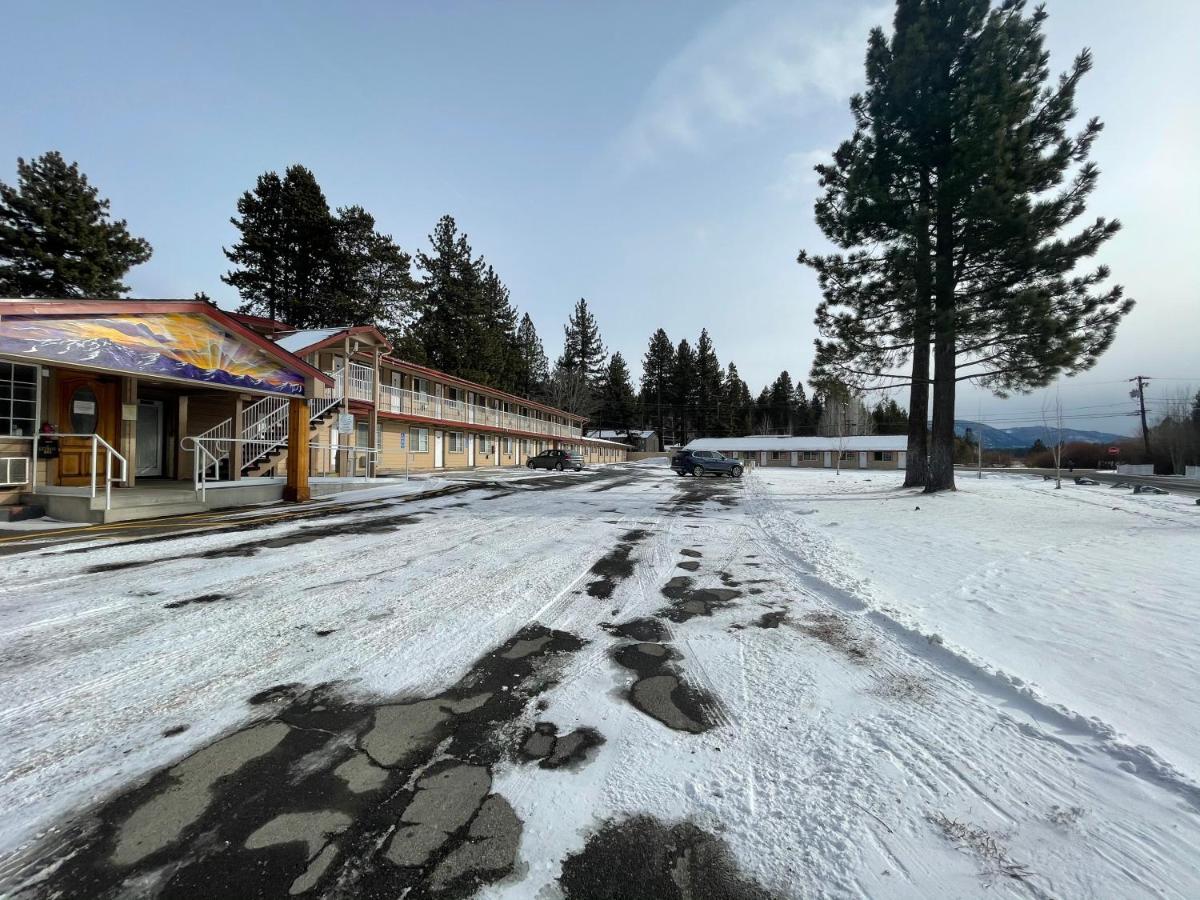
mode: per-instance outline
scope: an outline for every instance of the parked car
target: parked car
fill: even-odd
[[[689,474],[698,477],[708,474],[725,475],[739,479],[743,473],[743,465],[737,459],[724,457],[719,451],[697,450],[685,450],[678,451],[671,459],[671,468],[681,476]]]
[[[557,470],[572,469],[579,472],[584,466],[583,457],[577,452],[559,449],[544,450],[535,456],[528,458],[527,465],[530,470],[540,468]]]

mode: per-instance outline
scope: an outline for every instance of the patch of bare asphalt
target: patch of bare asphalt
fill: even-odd
[[[178,898],[323,896],[331,889],[346,897],[459,898],[511,872],[523,826],[507,801],[492,791],[491,766],[511,752],[512,727],[537,696],[555,684],[565,658],[585,644],[571,634],[532,624],[479,660],[457,684],[437,696],[372,704],[348,701],[331,686],[274,685],[249,699],[269,716],[216,741],[150,777],[148,781],[55,829],[55,838],[32,850],[16,874],[13,895],[25,898]],[[554,736],[547,760],[563,766],[580,761],[600,736],[584,729]]]
[[[609,632],[628,639],[641,642],[661,642],[669,638],[669,630],[660,620],[652,617],[643,617],[619,624],[607,623],[601,623],[600,627]]]
[[[730,587],[714,588],[695,588],[695,579],[689,576],[674,576],[660,591],[670,601],[669,605],[656,614],[674,622],[681,623],[697,616],[710,616],[717,610],[730,605],[735,598],[742,596],[742,591]]]
[[[183,599],[167,603],[163,605],[163,609],[173,609],[195,604],[208,604],[224,600],[229,599],[227,595],[219,593],[210,593],[191,598]]]
[[[582,849],[564,860],[560,882],[566,900],[771,900],[775,895],[737,870],[736,863],[725,841],[689,822],[669,825],[651,816],[642,815],[619,821],[608,821],[590,836]],[[614,882],[613,872],[623,873],[619,883]]]
[[[633,572],[635,560],[631,555],[637,544],[646,539],[652,533],[645,529],[634,529],[625,533],[615,547],[593,565],[590,572],[598,577],[587,585],[587,595],[604,600],[611,596],[617,583],[629,577]]]
[[[523,734],[520,742],[519,757],[528,760],[537,760],[540,768],[551,769],[574,766],[583,762],[589,750],[604,744],[604,738],[595,728],[583,727],[562,735],[558,734],[558,727],[548,722],[537,722],[534,727]]]
[[[640,642],[620,645],[610,651],[613,659],[620,665],[635,672],[637,677],[629,689],[627,697],[634,707],[672,729],[694,733],[703,733],[721,722],[722,716],[719,701],[707,692],[688,682],[674,663],[683,657],[670,645],[653,642]]]

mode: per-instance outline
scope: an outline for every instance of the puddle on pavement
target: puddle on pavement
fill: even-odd
[[[587,592],[589,596],[605,600],[611,596],[617,583],[631,576],[634,568],[635,560],[631,556],[637,544],[649,537],[651,531],[644,529],[633,529],[624,534],[615,548],[600,559],[591,567],[591,573],[600,577],[587,584]]]
[[[772,900],[776,896],[740,872],[728,847],[722,839],[689,822],[669,825],[651,816],[642,815],[619,821],[608,821],[588,837],[582,849],[564,859],[559,882],[566,900],[747,900]]]
[[[555,684],[567,657],[586,643],[571,634],[532,624],[477,662],[457,684],[437,696],[367,704],[348,700],[331,684],[306,689],[295,683],[273,685],[248,699],[253,706],[274,708],[268,717],[205,746],[127,792],[56,830],[54,838],[31,852],[15,876],[27,886],[19,897],[163,897],[178,898],[318,896],[336,883],[339,896],[458,898],[512,871],[523,826],[506,800],[492,791],[491,766],[511,753],[512,726],[537,696]],[[579,761],[600,736],[582,730],[554,736],[549,758],[563,766]]]

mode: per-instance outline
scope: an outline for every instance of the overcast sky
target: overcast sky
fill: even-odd
[[[593,306],[609,348],[623,352],[637,376],[648,335],[662,325],[676,342],[708,326],[722,364],[732,359],[755,392],[783,369],[806,377],[811,361],[816,281],[794,262],[799,248],[826,248],[812,220],[813,165],[850,132],[847,97],[860,86],[867,30],[891,20],[890,4],[855,0],[620,2],[224,3],[8,4],[0,138],[0,181],[13,182],[16,160],[56,148],[77,161],[134,231],[152,241],[155,257],[130,275],[138,297],[188,297],[200,289],[231,309],[238,297],[221,281],[236,199],[261,172],[299,162],[314,170],[332,206],[360,203],[409,251],[423,244],[437,217],[450,212],[510,287],[517,306],[531,314],[553,358],[571,305],[581,295]],[[1196,155],[1200,116],[1200,4],[1183,0],[1048,0],[1052,68],[1062,70],[1081,46],[1093,47],[1096,66],[1079,93],[1081,116],[1101,116],[1108,125],[1093,154],[1103,173],[1089,213],[1120,218],[1126,227],[1102,256],[1139,305],[1123,325],[1113,348],[1095,369],[1062,383],[1062,402],[1075,427],[1132,432],[1127,377],[1153,375],[1152,399],[1200,382],[1200,303],[1197,294],[1200,200]],[[1004,401],[963,389],[958,414],[1002,426],[1041,421],[1041,394]]]

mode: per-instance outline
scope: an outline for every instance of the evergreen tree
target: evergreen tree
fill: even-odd
[[[131,268],[149,260],[153,250],[146,240],[130,235],[125,220],[110,219],[110,201],[101,197],[75,163],[67,164],[59,152],[53,150],[28,162],[18,157],[16,188],[0,182],[0,296],[40,298],[90,297],[103,298],[119,297],[130,290],[121,280]]]
[[[720,418],[720,406],[722,395],[722,371],[706,328],[701,330],[696,350],[696,383],[695,388],[696,416],[695,425],[697,435],[702,437],[719,436],[723,433],[719,426]]]
[[[415,286],[411,271],[411,257],[397,246],[390,236],[381,234],[376,230],[374,217],[360,206],[338,208],[334,221],[334,254],[331,264],[330,301],[314,312],[311,324],[326,327],[341,325],[375,325],[394,338],[411,326]]]
[[[791,433],[795,435],[811,435],[813,431],[809,404],[803,382],[797,381],[794,390],[792,403],[793,413],[793,421]]]
[[[675,442],[681,445],[688,443],[694,433],[697,409],[697,360],[695,352],[686,338],[680,341],[675,351],[669,387]]]
[[[628,368],[621,354],[617,352],[612,354],[601,377],[598,392],[598,401],[597,422],[599,428],[627,432],[633,427],[636,408],[635,396]]]
[[[640,401],[646,420],[652,423],[654,428],[664,445],[668,443],[667,425],[671,420],[671,389],[675,360],[674,347],[665,331],[659,327],[650,338],[647,350],[643,357]]]
[[[513,392],[525,379],[520,371],[523,361],[517,342],[517,315],[508,290],[490,265],[484,271],[482,284],[484,315],[480,330],[481,343],[476,349],[476,378],[470,379]]]
[[[550,376],[548,360],[541,340],[529,315],[525,312],[518,326],[516,336],[517,353],[519,358],[517,394],[528,397],[538,397],[543,394]]]
[[[900,406],[894,398],[888,398],[879,402],[871,412],[871,417],[874,423],[874,433],[884,435],[905,434],[908,430],[908,423],[909,417],[907,411]]]
[[[288,167],[282,179],[271,171],[259,177],[254,190],[245,192],[236,205],[241,218],[230,219],[240,232],[239,242],[223,253],[237,267],[221,277],[223,281],[238,290],[244,302],[239,311],[273,318],[299,328],[345,323],[331,321],[338,311],[332,299],[338,252],[335,222],[324,195],[312,172],[299,164]]]
[[[791,435],[794,422],[794,387],[789,373],[785,369],[770,386],[768,397],[769,413],[773,432],[785,435]]]
[[[1101,217],[1072,235],[1065,232],[1083,214],[1099,173],[1088,157],[1102,124],[1091,119],[1077,135],[1068,134],[1078,84],[1092,66],[1089,52],[1080,53],[1069,72],[1052,85],[1041,31],[1047,14],[1040,7],[1026,16],[1024,0],[1006,0],[992,10],[987,0],[898,0],[892,40],[873,32],[868,55],[868,100],[856,102],[869,116],[859,130],[870,133],[881,164],[864,168],[873,179],[854,179],[855,166],[834,164],[846,178],[846,196],[859,198],[842,205],[873,221],[856,234],[889,241],[884,258],[871,261],[876,275],[863,276],[878,296],[878,272],[910,270],[916,295],[923,295],[928,277],[927,321],[933,350],[933,414],[926,491],[953,489],[954,407],[957,382],[971,379],[1001,394],[1043,386],[1062,374],[1088,369],[1110,345],[1120,320],[1131,308],[1120,287],[1102,288],[1109,274],[1103,265],[1077,275],[1076,266],[1095,255],[1120,226]],[[874,343],[866,355],[869,362],[893,360],[920,341],[907,340],[901,321],[896,344]],[[875,335],[863,312],[850,307],[851,337],[872,345]],[[907,192],[916,204],[878,203],[879,193],[897,197]],[[924,425],[923,411],[913,402],[910,429]],[[859,185],[885,185],[872,196]],[[871,106],[872,90],[882,99],[878,108]]]
[[[484,289],[484,261],[475,257],[466,234],[460,233],[454,218],[446,214],[438,222],[429,238],[431,248],[429,252],[419,251],[416,256],[417,264],[424,275],[417,292],[417,318],[413,328],[413,344],[422,362],[453,375],[464,377],[477,371],[477,349],[487,343],[484,336],[488,314],[488,307]]]
[[[754,401],[747,384],[741,379],[735,364],[731,361],[726,371],[722,390],[723,394],[722,416],[723,422],[722,430],[726,435],[737,436],[749,435],[753,429],[754,417]]]
[[[564,329],[564,350],[556,364],[570,372],[580,371],[591,385],[596,385],[602,373],[607,355],[607,351],[603,344],[595,318],[589,310],[585,299],[581,298],[574,308]]]
[[[754,406],[754,431],[758,434],[771,434],[775,432],[776,425],[772,415],[771,386],[765,386],[755,401]]]

